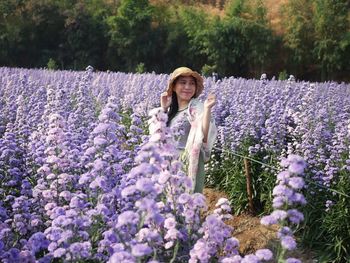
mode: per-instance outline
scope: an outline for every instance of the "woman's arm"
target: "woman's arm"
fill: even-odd
[[[204,143],[207,143],[211,117],[211,110],[214,105],[215,105],[216,101],[216,97],[214,94],[210,94],[204,103],[204,109],[202,122],[203,140]]]

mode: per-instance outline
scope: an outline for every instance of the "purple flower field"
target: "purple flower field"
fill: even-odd
[[[235,189],[222,184],[215,174],[226,169],[224,162],[232,161],[225,152],[244,153],[267,164],[257,175],[262,182],[267,178],[273,183],[260,191],[270,198],[264,211],[271,214],[262,218],[262,224],[280,224],[278,236],[282,244],[278,253],[263,248],[250,255],[239,255],[239,242],[234,236],[234,230],[223,222],[230,217],[232,200],[220,199],[213,214],[203,217],[207,207],[204,195],[191,193],[191,180],[187,177],[174,144],[173,132],[166,127],[167,116],[155,108],[159,106],[159,94],[167,87],[168,75],[96,72],[89,66],[85,72],[56,71],[10,68],[0,68],[0,259],[4,262],[243,262],[300,262],[296,259],[284,259],[286,251],[297,247],[295,234],[304,232],[303,244],[312,246],[317,240],[319,249],[327,248],[339,261],[349,253],[349,223],[344,218],[350,218],[348,194],[350,190],[349,174],[350,168],[350,84],[298,82],[291,78],[287,81],[226,78],[216,82],[211,78],[205,78],[205,91],[201,100],[210,92],[216,93],[218,100],[213,112],[220,132],[212,160],[207,166],[208,181],[235,195]],[[325,240],[315,235],[319,231],[323,231]],[[267,165],[273,165],[280,172],[270,169]],[[236,175],[232,175],[231,182],[236,182]]]

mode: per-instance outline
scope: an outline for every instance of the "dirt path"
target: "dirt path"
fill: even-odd
[[[240,245],[239,252],[243,254],[247,254],[252,253],[259,249],[264,248],[270,248],[272,251],[276,245],[278,241],[276,238],[276,233],[278,229],[278,225],[270,226],[265,226],[260,224],[260,218],[252,216],[247,214],[242,214],[244,215],[234,216],[232,219],[225,222],[233,227],[234,227],[234,236],[240,241]],[[215,210],[215,205],[219,198],[223,197],[227,198],[227,195],[224,193],[213,189],[205,188],[204,190],[204,194],[206,197],[209,209],[209,211]],[[306,251],[301,248],[299,248],[288,256],[297,258],[307,263],[313,263],[318,261],[313,260],[312,253]]]

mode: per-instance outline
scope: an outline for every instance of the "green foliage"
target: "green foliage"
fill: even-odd
[[[47,3],[34,1],[1,1],[0,6],[0,13],[5,15],[0,18],[0,29],[1,33],[0,41],[0,45],[4,51],[1,55],[0,61],[5,64],[22,66],[25,65],[29,67],[38,66],[45,66],[50,57],[55,57],[54,53],[58,46],[57,37],[60,38],[60,28],[63,26],[64,22],[56,4],[54,1],[48,1]],[[50,36],[51,32],[56,32],[57,39]]]
[[[195,69],[201,69],[202,65],[206,64],[208,61],[206,47],[208,40],[207,36],[211,25],[207,15],[203,11],[199,11],[194,8],[183,8],[179,10],[180,18],[183,24],[183,28],[189,40],[189,44],[187,48],[187,52],[188,56],[185,64]]]
[[[297,75],[301,75],[310,70],[308,66],[314,63],[312,51],[315,39],[315,27],[312,22],[313,16],[313,11],[312,2],[305,0],[296,0],[294,1],[288,1],[282,11],[284,17],[289,19],[283,20],[283,25],[285,29],[285,33],[283,36],[284,43],[289,53],[288,60],[289,69]]]
[[[214,158],[213,155],[209,165],[209,170],[207,170],[206,174],[209,175],[205,178],[207,179],[206,184],[209,187],[215,187],[226,192],[228,195],[231,203],[234,208],[234,213],[239,214],[244,211],[248,210],[248,199],[246,187],[246,179],[244,173],[243,160],[240,158],[234,158],[233,156],[225,155],[216,155]]]
[[[286,70],[284,70],[280,72],[279,71],[278,80],[286,80],[288,77],[287,71]]]
[[[320,64],[321,70],[321,76],[322,80],[331,79],[334,77],[336,71],[342,69],[348,64],[349,54],[344,53],[350,44],[348,35],[350,31],[349,13],[349,9],[347,1],[341,0],[314,0],[315,10],[314,22],[315,26],[315,37],[316,41],[314,50],[316,57]]]
[[[153,41],[151,36],[152,8],[149,4],[148,0],[141,0],[137,1],[129,0],[122,0],[116,15],[109,17],[107,21],[110,28],[109,31],[109,35],[111,39],[111,46],[115,49],[116,57],[120,59],[122,63],[118,63],[126,65],[121,70],[133,71],[136,67],[139,61],[144,61],[147,63],[148,56],[152,54],[153,50],[152,45]]]
[[[247,9],[246,0],[232,0],[228,5],[225,12],[227,16],[232,17],[239,17],[243,15],[243,13],[247,12]]]
[[[47,64],[47,68],[51,70],[56,70],[58,67],[56,61],[51,58],[50,58]]]
[[[201,72],[202,75],[207,77],[212,75],[215,71],[216,73],[216,66],[214,65],[215,66],[211,66],[206,64],[202,67]]]
[[[193,60],[195,63],[195,54],[191,52],[190,46],[190,38],[186,33],[184,29],[185,28],[183,19],[180,19],[180,14],[179,14],[173,10],[173,18],[165,23],[165,47],[163,50],[163,54],[159,56],[161,59],[163,66],[163,70],[160,72],[171,72],[175,68],[184,65],[195,68],[195,66],[186,62]],[[168,17],[171,17],[170,13]]]
[[[311,185],[306,193],[306,200],[313,200],[313,202],[308,204],[304,209],[305,220],[302,239],[303,244],[310,247],[317,252],[320,258],[323,258],[324,262],[345,262],[349,258],[350,250],[350,221],[346,219],[350,218],[350,198],[347,196],[336,194],[326,190],[320,191],[319,187]],[[338,177],[335,184],[332,184],[332,189],[341,193],[349,194],[350,190],[350,183],[347,171],[343,171],[338,174]],[[332,206],[331,204],[327,210],[326,203],[328,201],[332,201]],[[324,210],[319,211],[322,206]]]
[[[253,76],[258,77],[264,72],[266,72],[264,63],[268,62],[270,54],[272,51],[275,44],[275,39],[273,36],[272,31],[257,22],[241,18],[233,17],[228,17],[224,19],[217,19],[212,22],[208,28],[205,41],[202,41],[204,47],[203,51],[207,56],[210,64],[215,66],[219,74],[224,75],[231,75],[249,77]]]
[[[208,57],[209,64],[215,65],[219,73],[223,75],[244,75],[245,72],[247,72],[247,63],[244,52],[247,46],[246,39],[245,39],[241,30],[241,25],[242,20],[235,18],[228,20],[220,20],[218,19],[213,22],[211,30],[208,32],[207,37],[208,40],[205,43],[205,52]]]
[[[6,1],[2,0],[0,3],[0,13],[4,12],[5,16],[0,17],[0,64],[28,67],[45,67],[50,58],[54,59],[61,68],[68,68],[80,69],[85,68],[89,64],[93,65],[101,69],[105,68],[103,52],[106,50],[107,42],[104,32],[103,21],[96,12],[93,16],[89,10],[89,4],[81,1],[70,1],[66,0],[60,1],[53,0],[41,1]]]
[[[263,0],[256,0],[256,3],[254,8],[253,9],[253,16],[255,21],[261,23],[266,26],[268,24],[267,15],[267,10]]]
[[[135,72],[138,73],[142,73],[146,72],[145,64],[141,62],[142,63],[139,63],[136,67]]]
[[[65,13],[64,44],[60,45],[58,56],[60,60],[66,67],[76,69],[82,69],[89,65],[101,69],[105,68],[105,64],[106,50],[108,45],[107,32],[107,28],[103,22],[103,16],[97,14],[93,15],[89,13],[88,6],[79,2],[66,12]]]
[[[230,153],[230,151],[225,151],[220,153],[218,152],[213,155],[207,167],[206,175],[207,173],[206,184],[210,187],[215,187],[226,192],[229,196],[231,202],[235,210],[235,214],[239,214],[250,209],[249,208],[246,178],[244,162],[243,158]],[[272,211],[272,191],[275,185],[276,179],[276,171],[267,168],[258,163],[249,160],[249,171],[251,175],[252,185],[252,194],[255,212],[258,214],[263,213],[268,213]],[[267,152],[261,152],[250,157],[261,162],[273,167],[277,166],[276,162],[277,158],[272,155],[269,160],[264,160],[263,157],[267,155]],[[243,146],[237,151],[244,156],[249,156],[248,151],[248,147],[255,144],[253,139],[247,138],[245,142],[242,143]]]

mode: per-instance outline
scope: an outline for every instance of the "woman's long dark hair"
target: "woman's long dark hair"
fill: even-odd
[[[169,110],[167,114],[168,114],[168,119],[166,125],[169,126],[171,121],[175,116],[177,113],[179,108],[178,103],[177,96],[175,92],[173,91],[172,93],[172,97],[171,104],[169,108]]]

